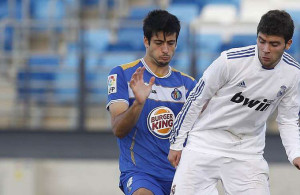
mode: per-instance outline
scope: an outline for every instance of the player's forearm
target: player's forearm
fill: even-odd
[[[135,100],[134,102],[126,111],[119,115],[114,118],[112,122],[112,128],[114,135],[120,138],[122,138],[126,136],[130,132],[137,122],[139,118],[141,112],[144,106],[144,104],[138,104]]]
[[[291,125],[286,125],[288,124],[282,125],[283,124],[278,124],[281,138],[287,154],[289,160],[292,164],[293,160],[297,157],[300,157],[300,141],[299,131],[296,125],[297,124]]]

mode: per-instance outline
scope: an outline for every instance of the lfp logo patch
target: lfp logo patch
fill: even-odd
[[[169,138],[171,129],[173,125],[173,122],[175,118],[175,116],[172,110],[166,107],[162,106],[154,109],[149,113],[147,121],[149,131],[155,136],[161,139],[167,139]]]
[[[107,83],[108,87],[108,94],[115,93],[117,92],[117,83],[116,85],[117,81],[117,74],[113,74],[111,75],[110,76],[109,74]]]

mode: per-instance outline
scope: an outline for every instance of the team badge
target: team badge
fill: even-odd
[[[130,193],[131,189],[132,191],[132,187],[131,184],[132,186],[133,177],[130,177],[127,182],[127,186],[126,186],[129,193]]]
[[[277,94],[277,97],[279,97],[283,96],[286,92],[287,87],[283,85],[283,86],[280,87],[280,89]]]
[[[111,74],[113,75],[110,75],[109,74],[107,83],[108,87],[108,94],[116,93],[117,91],[117,74]]]
[[[182,98],[182,94],[181,91],[180,91],[176,88],[172,91],[171,96],[174,100],[180,100]]]
[[[167,139],[169,138],[171,129],[173,125],[173,121],[175,118],[175,116],[172,110],[166,107],[162,106],[154,109],[149,113],[147,120],[148,128],[151,133],[155,136],[161,139]]]

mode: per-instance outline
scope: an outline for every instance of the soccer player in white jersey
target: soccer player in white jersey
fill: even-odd
[[[299,101],[300,97],[299,93],[300,65],[286,51],[291,47],[294,28],[293,20],[287,12],[278,10],[272,10],[263,15],[257,28],[257,44],[248,47],[236,48],[225,51],[210,65],[189,96],[183,108],[177,116],[173,126],[170,138],[171,143],[168,158],[172,165],[177,168],[172,185],[171,194],[182,195],[213,195],[218,194],[216,186],[219,179],[222,183],[226,194],[233,195],[270,195],[268,179],[268,165],[263,157],[263,152],[265,145],[266,121],[273,111],[278,108],[277,120],[281,138],[290,162],[299,169],[300,165],[300,143],[298,124]],[[187,144],[183,146],[188,135]],[[207,102],[207,108],[203,109]]]

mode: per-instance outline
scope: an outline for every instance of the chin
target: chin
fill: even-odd
[[[158,61],[157,65],[158,63],[158,66],[163,67],[168,66],[170,61]]]
[[[169,62],[165,62],[163,63],[158,63],[159,68],[160,67],[164,67],[169,65]]]

